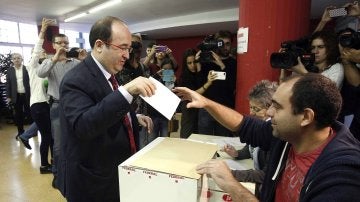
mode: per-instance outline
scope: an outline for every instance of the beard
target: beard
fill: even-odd
[[[231,52],[226,49],[220,49],[218,52],[219,56],[224,57],[224,58],[229,57],[230,53]]]

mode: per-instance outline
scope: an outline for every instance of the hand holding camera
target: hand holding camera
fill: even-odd
[[[334,7],[325,10],[328,10],[329,17],[334,18],[334,17],[347,16],[360,16],[360,9],[359,5],[357,1],[352,2],[354,3],[348,3],[344,5],[343,6],[338,8]]]
[[[86,58],[87,54],[86,50],[85,49],[81,49],[77,47],[73,47],[75,48],[72,48],[68,51],[66,53],[66,58],[75,58],[79,60],[82,60]]]
[[[348,14],[346,15],[351,16],[360,16],[360,7],[358,3],[358,1],[354,1],[353,3],[348,3],[343,6],[344,7],[348,8],[347,9]]]

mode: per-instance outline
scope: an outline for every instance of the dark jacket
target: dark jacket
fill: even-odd
[[[60,93],[61,97],[60,104],[60,115],[62,135],[61,144],[60,166],[58,174],[60,189],[68,201],[119,201],[118,165],[131,156],[130,144],[126,128],[123,123],[123,118],[131,109],[130,105],[126,99],[118,90],[113,91],[108,82],[90,54],[86,59],[66,74],[63,79],[60,88]],[[135,141],[138,142],[138,123],[134,113],[131,113],[132,117],[132,127],[134,131]]]
[[[16,76],[15,67],[10,67],[7,71],[7,81],[6,85],[7,95],[8,98],[11,98],[12,103],[16,103],[17,101],[17,80]],[[26,100],[29,105],[30,99],[30,91],[29,76],[25,66],[22,66],[23,76],[23,83],[25,90]]]
[[[317,201],[321,202],[326,201],[358,201],[360,188],[360,144],[343,124],[337,122],[331,126],[336,133],[336,135],[328,144],[310,168],[304,179],[304,184],[301,190],[299,201]],[[270,154],[268,166],[262,188],[261,201],[274,201],[276,185],[284,169],[290,146],[289,144],[272,136],[272,131],[271,122],[267,122],[249,117],[245,117],[239,130],[238,133],[242,142],[245,142],[254,146],[258,146],[264,150],[269,150]],[[278,165],[280,169],[276,172]]]

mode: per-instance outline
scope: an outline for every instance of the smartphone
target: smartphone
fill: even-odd
[[[159,45],[157,46],[156,47],[156,52],[166,52],[167,48],[168,47],[163,45]]]
[[[348,14],[347,9],[348,8],[342,7],[340,8],[330,9],[329,12],[329,16],[332,17],[346,16]]]
[[[216,74],[216,79],[219,80],[226,80],[226,72],[218,71],[213,71],[212,74]]]
[[[164,69],[162,72],[162,80],[165,82],[170,82],[174,81],[174,70],[172,69]]]

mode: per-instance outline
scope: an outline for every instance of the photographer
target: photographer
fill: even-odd
[[[352,112],[354,116],[351,124],[349,128],[353,135],[360,141],[360,105],[359,107],[360,99],[360,68],[356,65],[360,63],[360,51],[359,47],[354,48],[350,46],[351,47],[343,47],[341,42],[339,45],[343,67],[344,65],[345,78],[348,84],[346,90],[347,88],[349,98],[348,99],[351,103],[349,104],[351,108],[351,112]],[[339,33],[339,37],[346,34],[351,34],[351,30],[347,29]]]
[[[142,42],[141,35],[139,34],[132,34],[132,51],[129,55],[129,59],[125,62],[124,69],[120,71],[117,75],[118,78],[121,83],[125,84],[138,77],[139,76],[143,76],[147,77],[150,75],[149,70],[140,60],[141,58],[142,46]]]
[[[337,87],[341,89],[344,77],[344,73],[343,66],[337,61],[339,56],[339,51],[337,43],[336,36],[332,32],[326,31],[320,31],[312,34],[310,38],[310,50],[315,56],[314,64],[317,68],[318,72],[319,73],[329,78],[336,83]],[[298,57],[298,64],[292,67],[291,66],[291,70],[296,73],[302,75],[309,73],[309,72]],[[280,76],[280,80],[284,80],[284,72]]]
[[[54,188],[58,188],[57,181],[57,172],[59,164],[59,160],[61,139],[61,132],[59,114],[59,101],[60,97],[59,90],[60,84],[65,74],[70,70],[80,63],[80,60],[82,60],[86,57],[87,53],[84,49],[79,49],[77,57],[69,57],[69,41],[67,36],[63,34],[55,34],[52,39],[52,46],[56,51],[55,55],[50,58],[44,60],[38,68],[36,68],[36,74],[41,78],[48,77],[48,89],[47,93],[50,97],[50,109],[51,129],[53,137],[54,142],[53,149],[53,161],[52,166],[54,177],[52,184]]]
[[[217,80],[213,81],[212,85],[205,89],[206,90],[203,95],[208,98],[216,101],[230,108],[235,109],[236,72],[237,65],[236,60],[230,56],[232,37],[231,33],[229,31],[221,30],[215,34],[213,39],[206,40],[198,47],[205,46],[212,46],[212,44],[222,44],[222,46],[215,49],[207,52],[212,57],[208,60],[203,58],[204,56],[204,51],[203,49],[200,55],[200,61],[202,68],[203,72],[201,82],[202,80],[203,86],[207,81],[207,77],[210,71],[216,71],[225,72],[226,80]],[[220,124],[213,118],[210,115],[206,110],[200,108],[199,113],[198,128],[200,134],[214,135],[227,136],[232,136],[231,132]]]

